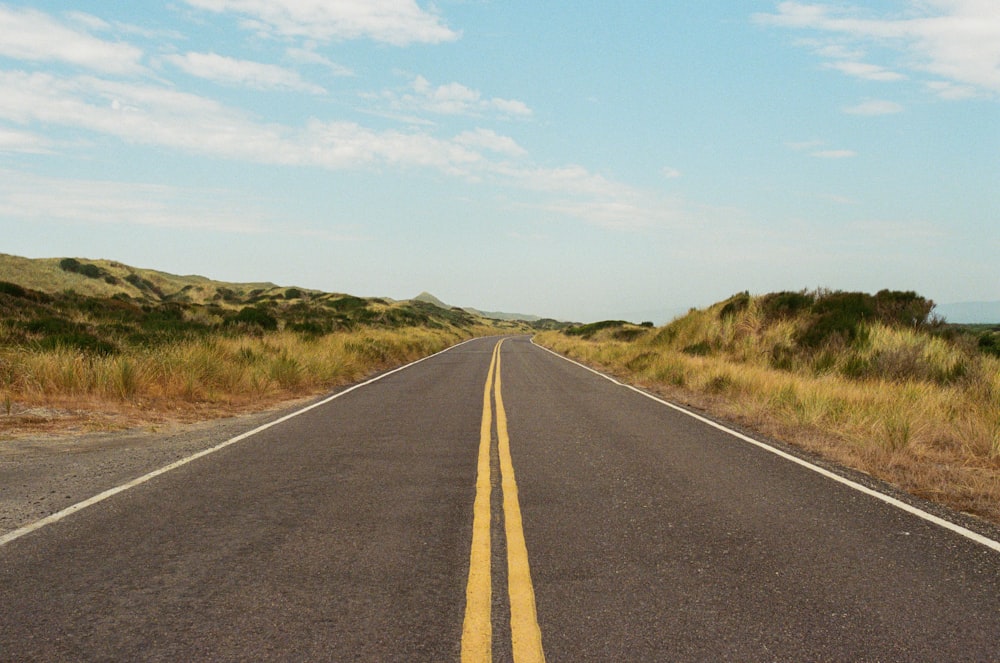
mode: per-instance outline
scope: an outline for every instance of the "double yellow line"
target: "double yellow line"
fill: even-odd
[[[495,394],[498,449],[508,565],[508,589],[510,605],[512,650],[515,663],[543,662],[544,658],[519,504],[501,389],[500,351],[503,339],[494,348],[484,391],[471,549],[461,653],[463,663],[484,663],[492,660],[492,634],[491,506],[492,479],[490,458],[492,441],[493,415],[491,392]]]

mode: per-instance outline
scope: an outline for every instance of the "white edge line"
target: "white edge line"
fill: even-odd
[[[310,405],[227,440],[215,446],[205,449],[118,486],[111,488],[80,502],[74,504],[46,517],[0,536],[0,547],[41,528],[59,521],[79,511],[146,482],[156,477],[232,445],[311,410],[324,405],[353,391],[477,339],[473,338],[451,346],[440,351],[378,375],[364,382],[352,386]]]
[[[919,508],[856,482],[760,441],[740,433],[720,424],[644,391],[634,386],[621,382],[614,378],[538,344],[532,339],[532,344],[560,358],[612,382],[695,419],[714,428],[806,468],[858,491],[878,499],[895,507],[960,535],[1000,553],[1000,542],[989,538],[952,522],[934,515]]]

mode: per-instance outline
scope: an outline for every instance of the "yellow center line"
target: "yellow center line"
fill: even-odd
[[[466,594],[466,604],[461,647],[461,659],[463,663],[488,663],[492,659],[491,586],[490,500],[491,490],[490,449],[492,432],[491,388],[501,342],[495,346],[488,373],[484,391],[483,410],[477,468],[476,494],[473,509],[474,513],[470,565]]]
[[[501,361],[498,353],[495,380],[495,391],[497,414],[498,443],[508,559],[508,586],[511,616],[512,652],[515,663],[539,663],[544,662],[540,628],[538,624],[534,592],[530,574],[526,544],[523,531],[522,520],[507,428],[507,420],[502,398],[501,379]]]
[[[490,451],[492,440],[492,412],[491,391],[495,392],[498,446],[508,562],[508,590],[510,603],[512,650],[515,663],[544,663],[544,657],[525,540],[510,447],[506,413],[503,404],[501,385],[500,357],[501,339],[494,348],[484,390],[483,410],[477,468],[476,493],[473,510],[473,526],[469,576],[466,593],[466,606],[461,645],[461,659],[463,663],[488,663],[492,658],[492,622],[491,618],[492,584],[490,533],[491,512],[490,503],[491,485]]]

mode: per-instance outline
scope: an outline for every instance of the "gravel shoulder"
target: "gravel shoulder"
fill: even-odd
[[[123,431],[74,434],[40,434],[0,441],[0,535],[31,523],[95,495],[202,450],[211,447],[298,409],[324,396],[315,396],[282,403],[258,412],[194,423],[170,422]]]

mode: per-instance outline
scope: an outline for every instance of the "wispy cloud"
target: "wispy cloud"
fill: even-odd
[[[345,77],[353,76],[354,72],[349,68],[336,63],[309,47],[305,48],[294,47],[286,49],[286,54],[292,61],[305,64],[319,65],[325,68],[334,76]]]
[[[827,159],[839,159],[852,158],[858,156],[856,151],[848,149],[819,149],[827,143],[822,140],[808,140],[810,141],[786,142],[785,146],[794,151],[806,153],[813,157]]]
[[[266,228],[261,220],[234,199],[225,200],[219,191],[203,191],[160,185],[43,177],[11,171],[0,171],[0,217],[31,221],[48,221],[103,225],[107,224],[205,230],[253,234],[265,232]],[[51,195],[53,191],[60,191],[58,196]]]
[[[843,112],[851,115],[870,116],[876,116],[896,114],[903,111],[903,106],[895,102],[884,100],[870,100],[852,106],[844,107]]]
[[[283,37],[298,37],[325,41],[366,38],[399,46],[415,43],[437,43],[455,40],[460,35],[447,27],[437,15],[423,9],[413,0],[336,0],[185,0],[190,6],[217,13],[233,13],[244,17],[243,26],[265,34]]]
[[[109,81],[91,77],[60,78],[46,73],[0,72],[0,119],[56,126],[118,137],[124,141],[260,164],[309,166],[332,169],[397,168],[431,168],[468,181],[490,180],[544,196],[533,206],[614,230],[642,228],[672,222],[676,216],[670,206],[642,191],[580,166],[543,167],[532,164],[525,150],[511,138],[486,129],[463,132],[451,138],[441,138],[422,131],[375,130],[352,122],[312,120],[300,128],[257,122],[238,111],[199,96],[143,84]],[[165,202],[177,193],[167,189],[131,189],[128,196],[99,184],[84,183],[77,186],[47,185],[5,196],[0,207],[0,213],[19,218],[52,217],[92,221],[104,220],[156,225],[181,224],[186,217],[207,224],[202,214],[166,210]],[[253,225],[232,226],[217,219],[211,227],[229,231],[256,231]],[[23,147],[31,143],[30,134],[10,136],[10,141]],[[60,190],[59,200],[45,203],[46,191]],[[118,201],[113,205],[101,207],[101,199]]]
[[[96,38],[84,31],[78,30],[59,22],[49,15],[32,9],[12,9],[0,5],[0,54],[18,60],[38,62],[59,62],[110,74],[136,74],[144,71],[141,61],[144,52],[131,44],[111,42]],[[96,27],[92,22],[88,27]]]
[[[48,138],[33,133],[14,130],[0,127],[0,153],[5,152],[14,152],[42,154],[50,151],[51,142]]]
[[[212,53],[200,53],[190,52],[183,55],[169,55],[164,58],[189,74],[201,78],[224,84],[243,86],[259,90],[285,90],[306,92],[312,94],[326,94],[326,89],[302,79],[297,72],[279,66],[231,58]]]
[[[484,97],[481,92],[456,82],[435,86],[422,76],[417,76],[405,90],[388,90],[378,95],[368,95],[368,98],[387,103],[392,111],[407,113],[428,113],[442,115],[465,116],[474,116],[497,115],[503,117],[517,117],[524,118],[532,115],[532,111],[524,102],[510,99]]]
[[[247,201],[245,193],[216,189],[181,187],[166,185],[102,180],[47,177],[0,169],[0,218],[19,220],[23,222],[43,222],[89,226],[108,225],[204,231],[241,235],[265,235],[298,236],[316,240],[344,242],[367,241],[370,237],[357,233],[297,226],[283,219],[269,216],[261,200]]]
[[[901,80],[900,67],[923,77],[932,76],[949,85],[942,89],[942,96],[957,98],[956,87],[967,93],[970,89],[994,95],[1000,91],[1000,4],[989,0],[911,0],[906,13],[879,17],[865,10],[826,3],[780,2],[775,14],[757,14],[754,19],[764,24],[799,30],[807,30],[824,34],[828,41],[816,49],[821,56],[835,59],[829,66],[849,74],[875,80]],[[864,52],[857,47],[866,44],[895,49],[898,55],[892,63],[874,64],[863,62]]]
[[[867,80],[889,82],[906,80],[906,76],[878,65],[855,61],[838,61],[825,65],[827,68],[834,69],[855,77]]]
[[[456,143],[470,147],[486,149],[492,152],[513,156],[523,156],[527,154],[526,150],[510,137],[498,134],[492,130],[479,128],[473,131],[464,132],[455,138]]]

